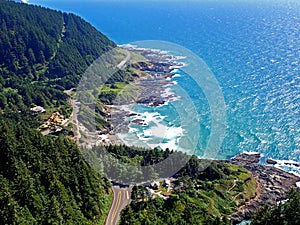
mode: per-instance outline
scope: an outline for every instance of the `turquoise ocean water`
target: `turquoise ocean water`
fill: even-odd
[[[173,42],[191,50],[205,61],[219,82],[225,98],[227,122],[226,136],[217,158],[229,158],[240,152],[258,152],[263,153],[264,159],[271,158],[278,160],[292,160],[300,163],[300,4],[296,1],[208,1],[197,1],[186,3],[186,1],[156,1],[150,2],[136,1],[119,1],[115,2],[101,1],[30,1],[53,8],[78,14],[91,23],[119,45],[144,40],[159,40]],[[138,106],[133,111],[147,113],[142,115],[148,122],[148,126],[155,126],[159,123],[166,127],[169,133],[162,141],[168,147],[176,146],[179,136],[193,133],[193,120],[190,126],[180,127],[180,121],[176,113],[172,111],[172,104],[155,109]],[[210,132],[210,110],[202,90],[195,89],[187,74],[182,71],[178,70],[174,79],[181,87],[188,91],[189,97],[193,99],[197,111],[200,116],[197,121],[200,127],[200,139],[198,145],[200,157]],[[154,144],[147,127],[137,127],[131,126],[131,135],[136,136],[140,140]],[[184,97],[172,103],[184,107]],[[300,173],[296,167],[284,168]],[[176,86],[170,88],[176,92]]]

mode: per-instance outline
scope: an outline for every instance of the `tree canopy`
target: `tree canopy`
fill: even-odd
[[[299,188],[297,189],[293,189],[288,193],[286,201],[281,202],[278,204],[272,207],[268,206],[265,206],[259,209],[256,213],[252,222],[251,221],[251,225],[296,225],[300,224],[300,190]]]
[[[109,191],[110,183],[105,179],[100,177],[84,160],[76,144],[72,141],[65,137],[42,136],[39,132],[19,124],[15,124],[8,121],[2,120],[0,123],[0,224],[86,224],[97,223],[105,218],[110,202]]]
[[[0,113],[4,114],[27,111],[29,107],[36,105],[47,107],[58,107],[63,106],[67,107],[67,96],[63,91],[76,86],[80,79],[83,73],[92,62],[102,54],[110,49],[115,47],[116,45],[87,22],[75,15],[48,9],[38,6],[17,3],[10,1],[1,0],[0,5]]]

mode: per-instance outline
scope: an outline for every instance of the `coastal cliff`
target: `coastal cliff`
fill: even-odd
[[[261,206],[268,205],[275,205],[279,201],[284,200],[287,193],[290,189],[296,187],[296,182],[300,182],[300,177],[277,168],[273,166],[268,166],[259,164],[260,158],[260,154],[241,154],[229,160],[230,163],[242,166],[248,170],[251,171],[257,183],[256,196],[244,205],[240,207],[238,211],[230,216],[230,217],[235,225],[243,220],[252,218],[254,214]]]

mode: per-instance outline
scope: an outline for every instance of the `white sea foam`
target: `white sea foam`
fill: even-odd
[[[180,138],[184,135],[184,131],[182,127],[178,127],[174,126],[171,124],[165,125],[163,121],[165,117],[156,112],[154,113],[145,112],[139,116],[135,116],[135,118],[139,118],[142,119],[150,125],[149,129],[140,130],[140,129],[135,130],[135,134],[139,141],[143,142],[152,148],[160,146],[163,149],[169,148],[170,149],[177,150],[178,148],[178,142]]]
[[[180,65],[178,65],[170,66],[169,69],[179,69],[187,66],[189,64],[183,63],[185,62],[180,62]]]
[[[273,165],[277,168],[282,169],[291,173],[299,177],[300,177],[300,163],[293,160],[273,160],[277,162],[277,164]]]
[[[144,133],[138,133],[136,134],[137,136],[139,141],[145,141],[145,142],[149,141],[149,138],[151,137],[146,137],[145,138]]]
[[[135,113],[131,111],[133,110],[132,109],[133,105],[132,104],[130,105],[122,105],[121,104],[120,109],[127,112],[130,112]]]
[[[139,130],[135,128],[129,127],[129,133],[134,133],[138,131]]]
[[[277,162],[276,166],[283,166],[299,169],[300,171],[300,163],[293,160],[273,160]]]
[[[176,68],[174,69],[169,73],[178,73],[179,70]]]
[[[166,143],[162,143],[158,146],[164,150],[168,148],[172,150],[176,150],[178,149],[178,145],[176,140],[174,139]]]
[[[186,59],[188,57],[184,56],[174,56],[175,59],[178,60]]]
[[[117,45],[120,47],[128,49],[137,48],[137,46],[136,45],[128,44],[125,44],[121,45]]]
[[[174,85],[169,83],[168,84],[161,86],[164,88],[169,87]]]
[[[171,88],[166,88],[165,90],[164,88],[163,94],[162,92],[161,97],[166,98],[171,96],[175,94],[174,93]]]
[[[171,77],[173,78],[178,77],[182,77],[181,76],[180,74],[176,74]]]
[[[30,3],[26,0],[15,0],[15,2],[28,4]]]
[[[174,96],[168,99],[172,102],[180,100],[182,98],[179,96]]]
[[[250,155],[253,155],[260,154],[261,157],[265,156],[262,154],[263,153],[252,151],[243,151],[242,153]]]
[[[150,137],[154,135],[152,135],[152,131],[150,128],[149,130],[145,130],[143,131],[144,137]]]
[[[151,127],[151,129],[153,136],[157,137],[172,140],[170,139],[175,139],[178,137],[182,136],[184,132],[182,128],[180,127],[170,127],[162,124],[158,121],[153,121],[153,122],[155,125]]]
[[[157,112],[146,112],[142,114],[141,113],[141,117],[147,124],[148,122],[148,124],[156,119],[160,119],[160,120],[164,118]]]

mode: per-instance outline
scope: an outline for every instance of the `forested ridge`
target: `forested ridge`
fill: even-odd
[[[105,219],[107,211],[109,207],[111,198],[109,194],[110,183],[105,179],[100,177],[85,161],[76,144],[72,141],[65,137],[43,136],[38,132],[20,124],[15,124],[3,119],[0,123],[0,224],[90,224],[92,223],[97,224]]]
[[[109,189],[111,185],[108,180],[99,176],[85,161],[76,143],[64,136],[42,136],[41,133],[29,127],[38,127],[39,121],[30,112],[30,108],[37,105],[47,108],[65,111],[70,107],[67,102],[68,97],[63,91],[76,86],[86,68],[101,54],[115,46],[115,44],[89,24],[76,15],[64,13],[36,6],[16,3],[11,1],[0,0],[0,224],[102,224],[106,216],[112,197]]]
[[[0,0],[0,107],[0,112],[7,114],[13,112],[27,112],[28,108],[35,105],[58,108],[61,106],[68,107],[67,101],[67,96],[63,91],[76,86],[85,70],[93,61],[106,51],[116,46],[115,44],[89,24],[79,17],[75,15],[52,10],[37,6],[17,3],[10,1]]]

